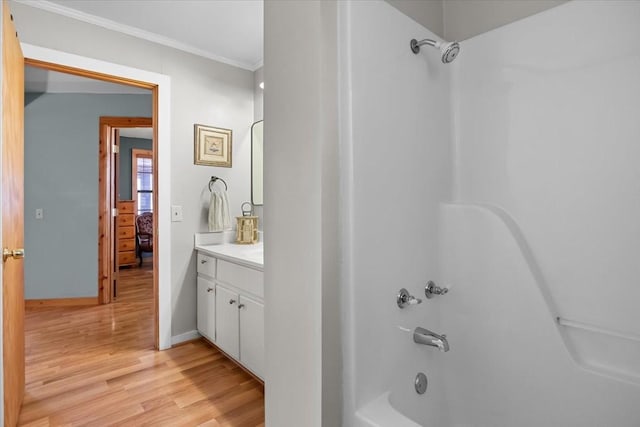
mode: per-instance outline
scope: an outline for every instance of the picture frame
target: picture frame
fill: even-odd
[[[194,124],[194,163],[198,165],[222,167],[232,167],[232,129],[219,128],[200,124]]]

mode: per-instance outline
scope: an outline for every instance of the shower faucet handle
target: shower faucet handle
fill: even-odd
[[[409,305],[416,305],[422,303],[422,300],[414,297],[415,296],[410,295],[408,291],[404,287],[398,292],[396,301],[399,308],[404,308]]]
[[[425,295],[427,299],[430,299],[437,295],[445,295],[449,290],[448,288],[444,287],[442,288],[436,285],[433,281],[429,281],[426,286],[425,289]]]

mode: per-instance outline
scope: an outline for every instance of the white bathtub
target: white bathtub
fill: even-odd
[[[425,302],[438,308],[434,314],[440,316],[437,333],[447,333],[451,350],[446,353],[412,343],[410,334],[398,329],[399,341],[406,341],[407,352],[418,357],[406,356],[386,391],[364,403],[356,412],[357,426],[430,426],[483,427],[516,426],[600,426],[637,427],[640,423],[640,387],[628,365],[617,367],[614,358],[601,358],[602,349],[592,355],[589,345],[573,348],[570,332],[556,322],[555,308],[549,305],[542,285],[536,278],[536,264],[513,229],[515,225],[498,210],[483,206],[450,204],[442,207],[441,224],[442,284],[450,286],[450,293]],[[418,395],[413,389],[413,377],[420,371],[425,372],[431,382],[426,394]],[[638,353],[640,344],[624,336],[606,339],[623,341],[627,351]],[[431,327],[426,316],[422,326]],[[632,368],[638,369],[639,357]]]

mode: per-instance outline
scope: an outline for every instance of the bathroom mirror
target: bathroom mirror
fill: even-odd
[[[263,120],[253,123],[251,130],[252,139],[251,148],[251,201],[253,205],[259,206],[263,205]]]

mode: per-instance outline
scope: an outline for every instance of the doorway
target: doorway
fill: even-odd
[[[157,186],[157,169],[153,154],[153,119],[144,117],[100,117],[100,152],[99,175],[100,190],[99,227],[98,299],[101,304],[108,304],[116,297],[119,272],[120,268],[135,266],[137,255],[142,259],[142,250],[152,254],[156,233],[152,226],[157,223],[154,190]],[[151,129],[150,139],[135,138],[130,140],[150,149],[150,157],[146,163],[148,168],[141,178],[143,182],[138,183],[130,174],[132,170],[130,159],[135,151],[126,144],[122,148],[121,133],[132,129]],[[125,169],[120,166],[122,158],[130,160]],[[121,186],[119,182],[128,183],[135,183],[135,200],[132,184]],[[144,221],[139,216],[144,213],[144,217],[149,216],[150,221]],[[144,192],[138,197],[138,186]],[[140,226],[145,226],[146,230],[141,230]],[[153,268],[153,276],[157,274]]]
[[[145,89],[151,94],[151,118],[123,117],[101,117],[99,125],[100,134],[98,156],[99,163],[98,188],[98,231],[97,235],[98,247],[98,258],[97,273],[98,293],[97,303],[102,304],[107,304],[111,302],[115,288],[113,284],[117,278],[118,266],[118,254],[115,250],[118,219],[115,211],[118,201],[118,197],[115,187],[117,180],[117,144],[113,137],[118,135],[116,128],[143,127],[151,127],[152,133],[156,134],[156,127],[157,86],[138,82],[129,82],[120,78],[89,71],[26,58],[24,62],[26,66],[60,75],[67,75],[80,77],[85,82],[97,81],[129,86]],[[154,305],[155,324],[157,329],[157,282],[157,274],[154,270]],[[152,160],[152,166],[154,170],[154,177],[158,176],[156,162]],[[158,349],[158,334],[155,330],[155,345]],[[39,213],[36,209],[36,219]],[[155,213],[158,209],[152,209]]]
[[[171,163],[170,159],[171,147],[170,129],[171,115],[170,95],[171,91],[171,80],[169,76],[157,73],[63,52],[52,49],[44,48],[23,43],[22,48],[25,57],[32,64],[38,63],[55,69],[72,70],[83,75],[87,74],[118,83],[126,83],[153,88],[154,149],[158,174],[155,179],[157,184],[156,198],[157,236],[155,243],[154,263],[157,274],[154,275],[154,289],[156,305],[156,341],[158,349],[163,350],[171,347],[171,323],[172,319],[171,302],[171,242],[170,187]]]

